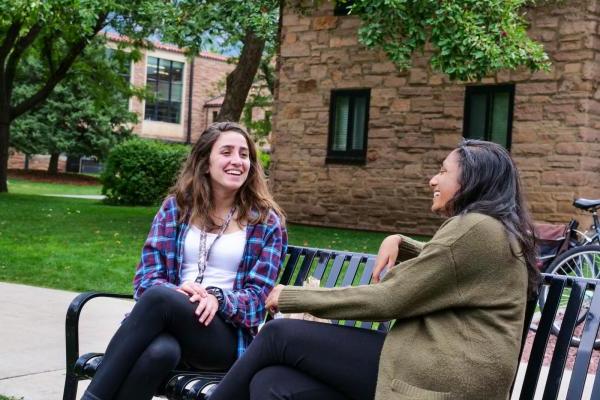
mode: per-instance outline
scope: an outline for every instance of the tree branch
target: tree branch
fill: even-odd
[[[11,108],[10,113],[10,119],[11,121],[37,105],[48,97],[54,88],[66,75],[72,65],[80,54],[83,52],[89,41],[93,39],[100,30],[104,27],[108,13],[104,13],[99,16],[98,22],[90,34],[82,37],[79,40],[72,44],[55,71],[51,71],[46,84],[30,97],[19,104]]]
[[[42,30],[42,26],[39,24],[34,24],[30,29],[25,36],[23,36],[17,40],[13,47],[13,51],[10,55],[6,64],[6,69],[4,78],[5,86],[5,92],[8,98],[10,98],[13,86],[15,73],[16,73],[16,68],[21,57],[25,51],[34,41]]]
[[[265,44],[265,39],[258,36],[248,29],[243,40],[243,45],[239,60],[235,68],[226,78],[226,91],[224,100],[220,111],[217,117],[217,121],[239,121],[248,94],[259,66]]]
[[[4,69],[3,67],[6,59],[10,51],[18,37],[18,34],[20,30],[22,25],[21,21],[15,21],[9,28],[2,44],[0,47],[0,74],[4,74]]]

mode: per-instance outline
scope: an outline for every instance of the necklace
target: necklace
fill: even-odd
[[[235,206],[230,209],[230,210],[225,219],[223,225],[221,225],[217,236],[211,244],[207,250],[207,239],[208,233],[206,229],[201,229],[200,232],[199,248],[198,263],[198,275],[194,281],[198,283],[202,283],[207,265],[210,252],[214,245],[217,241],[223,234],[229,225],[233,216],[235,212]]]

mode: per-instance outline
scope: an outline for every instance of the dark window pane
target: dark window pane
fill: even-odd
[[[180,83],[172,83],[171,90],[171,99],[172,101],[181,102],[182,97],[183,85]]]
[[[367,97],[356,97],[354,100],[353,130],[352,141],[352,150],[362,150],[364,147],[364,131],[366,118],[367,106]]]
[[[334,133],[332,149],[335,151],[342,151],[346,150],[347,146],[348,129],[350,105],[350,98],[341,96],[336,98],[335,120],[334,129]]]
[[[172,62],[172,81],[175,82],[182,82],[183,80],[183,63],[177,62]]]
[[[145,111],[145,119],[148,120],[156,120],[155,113],[155,104],[151,102],[147,101],[146,100]]]
[[[180,121],[180,113],[181,105],[182,104],[173,102],[172,104],[171,102],[170,115],[170,122],[177,123],[181,122]]]
[[[501,144],[506,147],[508,143],[508,132],[509,110],[509,102],[510,100],[509,93],[505,92],[498,92],[493,97],[491,133],[490,141]]]
[[[470,109],[469,128],[466,137],[474,139],[485,139],[486,113],[487,96],[484,94],[473,94],[470,98]]]
[[[495,142],[502,145],[508,149],[510,149],[511,137],[514,89],[514,85],[503,84],[505,85],[481,86],[471,86],[466,88],[464,137],[468,138],[479,139]]]

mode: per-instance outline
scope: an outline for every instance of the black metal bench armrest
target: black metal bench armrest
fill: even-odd
[[[76,362],[79,357],[79,318],[85,304],[92,299],[100,297],[111,298],[132,299],[134,295],[128,294],[122,294],[98,292],[84,292],[77,296],[70,304],[66,314],[65,327],[66,349],[66,356],[67,374],[72,373]]]

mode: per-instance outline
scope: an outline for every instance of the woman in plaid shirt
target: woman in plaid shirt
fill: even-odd
[[[265,316],[265,300],[273,287],[286,252],[287,240],[283,213],[269,193],[254,144],[244,129],[236,123],[223,122],[211,125],[203,132],[192,150],[175,185],[154,218],[134,279],[134,296],[138,301],[109,344],[101,366],[82,398],[86,400],[134,399],[150,399],[168,372],[180,363],[204,370],[224,371],[228,369],[247,347]]]

